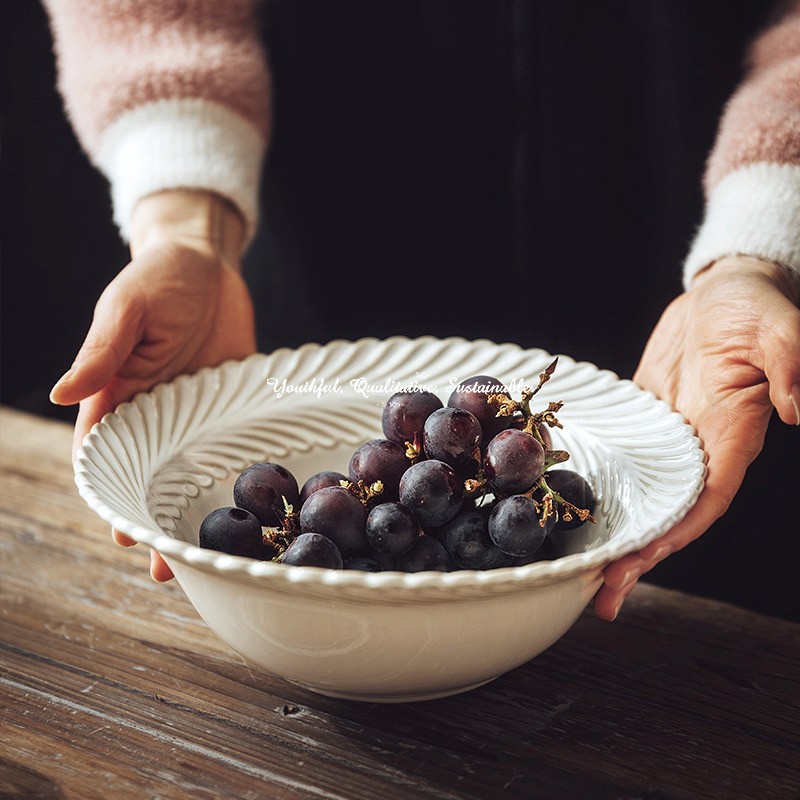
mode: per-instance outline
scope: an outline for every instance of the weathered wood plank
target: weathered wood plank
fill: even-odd
[[[245,663],[207,629],[176,584],[156,585],[147,576],[148,556],[144,548],[121,549],[112,543],[106,526],[82,503],[71,479],[68,426],[5,410],[0,413],[0,516],[2,571],[0,586],[0,683],[4,700],[0,734],[0,796],[14,798],[239,798],[385,800],[492,800],[496,798],[692,798],[797,798],[800,793],[800,626],[646,585],[637,587],[619,620],[609,626],[586,613],[567,636],[536,660],[468,695],[424,703],[393,706],[351,703],[318,696],[267,675]]]

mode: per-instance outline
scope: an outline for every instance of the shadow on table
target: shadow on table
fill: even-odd
[[[65,796],[59,786],[49,778],[21,764],[0,758],[0,800],[64,800]]]

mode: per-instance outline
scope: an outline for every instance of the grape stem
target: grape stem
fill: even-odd
[[[281,561],[283,555],[288,547],[296,538],[293,532],[280,527],[267,527],[262,532],[262,540],[264,544],[273,548],[277,552],[271,560],[277,562]]]
[[[545,443],[539,431],[539,425],[546,424],[550,427],[563,427],[555,415],[563,406],[563,402],[550,402],[547,409],[542,412],[532,412],[530,406],[531,400],[554,373],[558,363],[558,356],[553,361],[539,376],[539,380],[536,388],[524,387],[521,392],[521,397],[519,401],[515,401],[507,394],[493,394],[488,396],[487,401],[498,406],[495,417],[510,416],[520,411],[526,421],[523,430],[533,436],[544,447]]]
[[[562,508],[562,519],[566,522],[570,522],[574,514],[582,522],[589,521],[593,523],[597,522],[596,518],[592,516],[588,509],[582,509],[566,500],[565,498],[547,484],[546,475],[543,474],[532,489],[526,494],[533,498],[533,493],[538,488],[544,492],[541,502],[543,509],[543,513],[540,519],[540,525],[544,527],[546,520],[554,513],[553,500]]]
[[[562,463],[570,459],[570,454],[564,450],[549,450],[545,449],[545,459],[543,469],[542,471],[545,472],[553,466]]]
[[[276,509],[276,513],[280,520],[280,529],[289,533],[293,533],[299,526],[299,513],[294,511],[293,505],[289,503],[286,497],[282,495],[281,498],[283,502],[283,509]]]
[[[280,525],[275,527],[267,527],[262,530],[262,542],[277,551],[271,560],[280,561],[284,552],[296,537],[299,532],[299,513],[294,511],[293,505],[289,503],[286,497],[282,496],[283,510],[276,510],[280,518]]]

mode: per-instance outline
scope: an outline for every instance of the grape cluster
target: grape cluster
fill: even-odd
[[[281,465],[267,462],[254,463],[239,475],[233,489],[233,506],[217,509],[206,517],[199,530],[200,546],[232,554],[295,565],[368,571],[483,570],[526,564],[549,557],[559,533],[591,520],[596,501],[592,488],[580,474],[557,466],[569,457],[565,451],[553,449],[549,428],[561,427],[555,415],[563,404],[551,402],[545,411],[531,412],[530,401],[555,370],[557,359],[540,376],[536,389],[524,389],[520,401],[512,400],[504,385],[489,375],[472,376],[457,386],[445,405],[430,391],[398,392],[387,401],[382,415],[383,438],[364,443],[352,454],[347,475],[329,469],[310,476],[300,489],[294,476]]]

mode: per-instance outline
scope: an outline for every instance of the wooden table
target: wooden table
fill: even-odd
[[[148,577],[148,553],[142,548],[121,549],[112,543],[107,527],[84,504],[74,487],[69,459],[71,429],[62,424],[7,410],[0,412],[2,563],[2,715],[0,765],[0,798],[62,798],[85,800],[244,798],[362,800],[534,798],[610,800],[736,798],[762,800],[800,798],[800,626],[676,592],[640,584],[615,624],[598,621],[589,610],[562,640],[534,661],[471,693],[437,701],[392,706],[341,701],[315,695],[253,669],[208,631],[176,584],[156,585]]]

